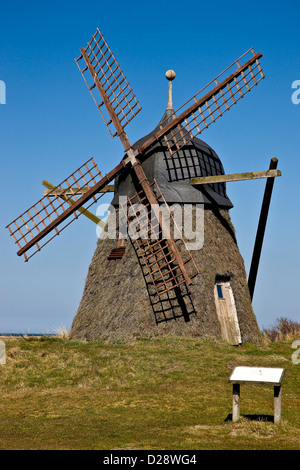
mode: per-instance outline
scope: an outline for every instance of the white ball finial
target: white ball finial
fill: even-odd
[[[176,75],[174,71],[172,70],[168,70],[165,75],[167,79],[171,81],[175,79]]]
[[[173,110],[172,97],[172,81],[175,79],[176,75],[174,71],[172,70],[168,70],[165,75],[169,82],[168,87],[169,85],[168,98],[168,102],[167,109],[169,109]]]

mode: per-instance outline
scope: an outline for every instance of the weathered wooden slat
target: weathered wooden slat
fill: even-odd
[[[281,176],[281,171],[276,169],[271,170],[259,171],[240,173],[231,174],[223,175],[217,175],[201,177],[191,178],[190,182],[193,185],[208,184],[228,182],[251,180],[263,178],[272,178]]]
[[[80,212],[92,221],[101,227],[104,228],[105,224],[103,221],[89,211],[83,207],[79,207],[78,210]],[[65,193],[61,194],[56,194],[71,205],[76,204],[74,203],[77,202],[70,198],[67,198]],[[45,180],[43,180],[43,185],[48,188],[49,191],[53,193],[54,188],[55,190],[55,186]],[[100,191],[103,192],[105,191]],[[72,194],[74,193],[69,193]]]
[[[76,195],[85,194],[90,188],[86,187],[82,187],[79,191],[78,188],[73,187],[75,188],[63,189],[59,189],[59,188],[52,190],[51,189],[43,190],[43,196],[49,195],[50,197],[53,196],[59,196],[62,194],[66,196],[72,195],[72,194],[76,193]],[[99,193],[114,192],[114,185],[108,185],[100,190],[99,189]]]

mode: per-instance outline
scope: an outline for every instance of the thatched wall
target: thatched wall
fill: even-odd
[[[149,297],[144,277],[135,251],[130,241],[126,241],[126,252],[121,260],[108,261],[107,257],[116,244],[115,240],[98,240],[97,247],[90,265],[82,298],[71,329],[71,339],[104,340],[120,340],[129,341],[137,337],[149,337],[170,335],[198,337],[205,335],[211,335],[221,339],[221,330],[215,307],[214,288],[216,276],[220,275],[229,276],[235,300],[240,328],[243,342],[254,342],[260,339],[261,334],[254,315],[248,290],[244,263],[236,243],[233,229],[228,211],[206,209],[205,214],[205,235],[203,249],[192,252],[199,269],[200,274],[193,279],[193,285],[189,288],[190,296],[185,297],[189,321],[182,316],[175,319],[169,309],[166,314],[154,313]],[[170,319],[157,324],[156,320]],[[178,311],[178,306],[173,309]]]

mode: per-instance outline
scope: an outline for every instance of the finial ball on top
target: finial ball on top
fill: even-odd
[[[172,70],[168,70],[165,75],[167,79],[171,81],[175,79],[176,75],[174,71]]]

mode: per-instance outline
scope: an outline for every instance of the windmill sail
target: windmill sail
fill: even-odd
[[[137,115],[141,108],[130,86],[119,65],[99,29],[98,28],[86,48],[81,48],[81,54],[76,61],[79,69],[90,91],[95,102],[110,133],[113,137],[120,134],[125,126]]]
[[[6,227],[9,231],[19,249],[17,253],[19,256],[24,255],[26,262],[38,251],[81,215],[84,211],[78,211],[91,199],[91,203],[83,208],[87,209],[101,198],[106,192],[99,193],[98,191],[114,178],[115,174],[124,166],[121,164],[115,169],[103,178],[93,159],[90,159],[67,178],[60,184],[55,187],[51,193],[46,195],[12,222]],[[89,189],[83,196],[81,190],[83,186]],[[25,253],[30,250],[30,257]],[[39,242],[44,238],[42,246]],[[55,191],[60,190],[58,195]]]
[[[256,54],[252,48],[244,54],[177,110],[173,113],[173,120],[167,124],[162,122],[159,130],[138,149],[139,153],[144,153],[158,140],[163,137],[171,156],[177,152],[227,111],[264,78],[264,75],[259,60],[262,56],[261,52]]]
[[[128,83],[102,35],[98,29],[97,32],[93,37],[86,49],[81,48],[81,56],[77,59],[77,63],[83,59],[86,64],[86,68],[79,68],[87,84],[90,91],[96,88],[98,91],[102,100],[99,106],[94,96],[95,101],[112,136],[118,135],[130,160],[130,164],[138,180],[144,194],[144,198],[148,205],[156,205],[157,201],[153,192],[151,185],[148,180],[140,163],[137,159],[126,133],[124,127],[137,113],[141,109]],[[184,282],[190,283],[191,281],[181,256],[172,237],[168,237],[168,241],[169,249],[176,259]],[[90,87],[84,75],[88,70],[93,80],[93,84]],[[111,120],[107,120],[100,109],[103,104]],[[158,220],[159,227],[163,230],[164,222],[162,216]],[[116,131],[114,134],[110,131],[112,123]],[[173,282],[179,276],[174,277]]]
[[[169,230],[165,226],[166,220],[163,221],[159,220],[159,215],[153,213],[153,205],[151,206],[147,197],[141,187],[140,190],[133,196],[126,200],[126,204],[121,204],[120,208],[126,218],[130,237],[130,228],[131,224],[135,225],[138,229],[131,238],[133,245],[136,250],[144,271],[147,284],[152,286],[153,294],[160,296],[168,292],[177,288],[183,284],[190,284],[192,278],[196,276],[199,272],[190,251],[186,247],[185,243],[181,238],[180,233],[176,243],[182,243],[184,246],[180,253],[172,236],[165,234]],[[156,198],[157,203],[162,202],[167,206],[157,182],[155,180],[150,185]],[[176,236],[176,227],[174,227],[174,232]],[[137,208],[143,208],[142,212]],[[169,217],[172,218],[171,212]]]

